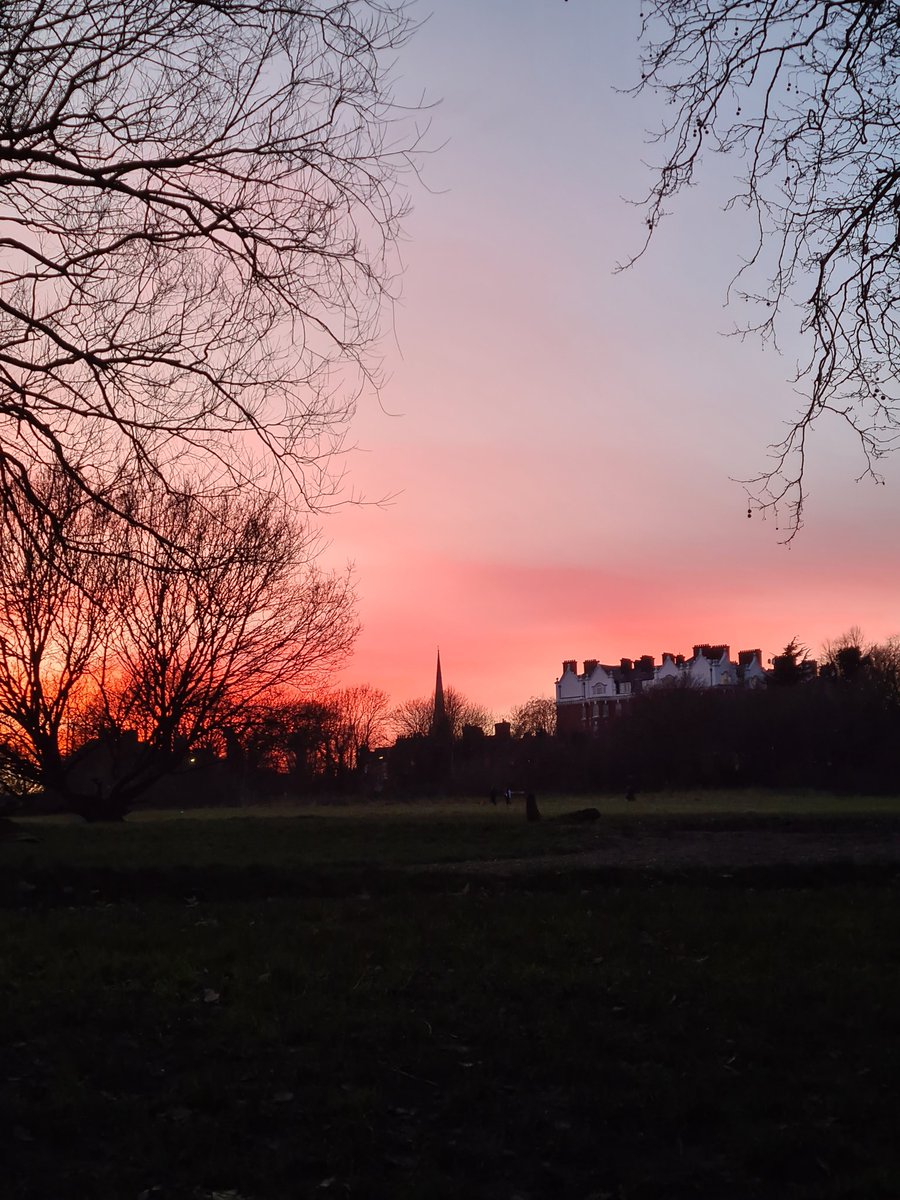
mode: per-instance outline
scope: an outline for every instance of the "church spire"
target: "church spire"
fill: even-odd
[[[432,719],[431,726],[431,736],[436,737],[444,737],[449,731],[449,723],[446,710],[441,671],[440,653],[438,647],[437,656],[436,678]]]

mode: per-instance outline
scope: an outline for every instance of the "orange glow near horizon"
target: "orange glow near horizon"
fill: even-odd
[[[896,605],[900,574],[877,564],[850,579],[834,579],[830,564],[796,556],[797,567],[769,583],[760,578],[757,566],[730,573],[727,578],[664,570],[665,582],[655,582],[640,570],[612,571],[603,567],[551,567],[455,561],[427,556],[417,557],[418,575],[395,587],[396,560],[361,571],[363,631],[345,677],[385,688],[396,702],[427,693],[432,689],[436,649],[440,643],[445,680],[492,710],[498,718],[532,695],[550,695],[564,659],[595,657],[607,662],[651,653],[657,662],[664,651],[689,654],[694,643],[727,643],[733,650],[760,648],[765,662],[795,636],[817,656],[823,643],[857,624],[871,640],[881,640],[900,631]]]

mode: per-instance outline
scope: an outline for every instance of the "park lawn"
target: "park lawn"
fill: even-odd
[[[888,881],[799,888],[743,886],[725,879],[601,884],[587,874],[546,889],[540,880],[467,882],[444,875],[442,888],[423,888],[418,875],[363,894],[214,903],[155,901],[107,906],[0,912],[0,1022],[6,1046],[0,1080],[5,1194],[12,1200],[234,1199],[277,1200],[300,1197],[624,1197],[641,1200],[681,1197],[884,1198],[900,1195],[900,1151],[895,1134],[900,1058],[900,884]]]
[[[3,864],[8,870],[62,875],[81,869],[183,871],[190,892],[190,869],[229,867],[241,871],[254,867],[273,872],[311,871],[321,867],[392,867],[482,859],[526,858],[587,850],[607,833],[752,826],[759,822],[842,820],[864,817],[900,817],[900,797],[835,796],[812,792],[788,793],[751,789],[741,791],[671,792],[641,795],[635,804],[621,796],[539,797],[543,820],[537,827],[526,823],[521,797],[510,808],[468,800],[398,804],[296,806],[284,804],[246,808],[134,812],[125,822],[88,827],[75,818],[34,818],[19,822],[40,840],[2,846]],[[572,826],[552,819],[585,807],[597,807],[601,820]]]
[[[900,1084],[900,878],[890,870],[673,876],[552,871],[502,879],[404,867],[474,857],[532,856],[578,847],[601,826],[527,825],[522,815],[461,804],[422,809],[228,819],[143,819],[108,828],[34,822],[41,842],[2,846],[0,929],[0,1159],[9,1200],[291,1200],[327,1197],[668,1200],[679,1197],[859,1200],[900,1195],[900,1153],[894,1131]],[[696,819],[688,812],[639,804],[604,818],[678,830]],[[744,797],[697,820],[756,820]],[[831,806],[836,820],[859,811],[844,800]],[[791,805],[772,819],[798,817]]]

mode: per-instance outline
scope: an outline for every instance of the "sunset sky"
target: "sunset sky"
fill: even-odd
[[[883,488],[857,479],[862,467],[855,445],[838,425],[822,426],[813,439],[806,526],[788,548],[773,519],[748,518],[745,491],[732,480],[757,474],[798,403],[788,378],[803,348],[787,328],[779,350],[723,336],[742,316],[740,305],[725,306],[727,284],[751,243],[745,213],[722,211],[736,163],[708,159],[702,185],[678,201],[647,256],[623,275],[614,266],[641,245],[641,212],[626,202],[646,192],[655,151],[645,135],[662,110],[617,92],[637,78],[638,0],[429,0],[430,17],[397,59],[398,98],[434,101],[422,178],[404,234],[402,297],[382,348],[387,379],[380,401],[364,399],[353,427],[347,483],[373,501],[391,495],[391,503],[348,508],[326,520],[329,564],[355,563],[364,630],[341,682],[375,684],[400,701],[429,691],[439,644],[445,680],[500,715],[532,695],[551,695],[563,659],[688,652],[696,641],[724,642],[773,656],[795,635],[813,649],[855,624],[872,640],[900,632],[900,560],[895,542],[900,462],[887,463]]]

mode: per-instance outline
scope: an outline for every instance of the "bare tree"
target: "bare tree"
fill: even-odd
[[[868,664],[868,676],[872,679],[885,707],[897,711],[900,707],[900,638],[893,636],[883,642],[870,647],[867,654]]]
[[[861,661],[873,648],[866,643],[862,629],[858,626],[854,625],[836,638],[829,639],[823,644],[821,654],[823,666],[827,671],[837,676],[843,675],[845,666],[849,665],[852,672],[854,663],[858,665]]]
[[[319,697],[313,697],[292,705],[285,713],[285,743],[290,752],[290,768],[297,783],[301,785],[323,780],[334,781],[339,771],[338,752],[335,743],[335,731],[338,721],[338,715],[335,706],[327,700]]]
[[[877,707],[895,711],[900,709],[900,638],[893,636],[880,643],[868,643],[859,626],[852,626],[843,634],[826,642],[822,649],[822,675],[825,680],[868,692],[876,701]]]
[[[294,705],[285,714],[285,745],[293,752],[295,769],[300,776],[333,782],[344,780],[357,768],[361,752],[386,740],[389,698],[385,692],[369,685],[357,685],[321,693]]]
[[[510,714],[510,721],[513,737],[519,737],[534,735],[553,735],[556,731],[556,705],[554,700],[544,697],[534,697],[515,707]]]
[[[486,733],[491,731],[493,724],[492,715],[486,708],[468,699],[451,686],[443,688],[446,715],[452,737],[457,738],[462,735],[463,726],[471,725],[481,729]],[[430,732],[434,711],[434,698],[426,696],[403,702],[394,708],[390,715],[390,720],[395,736],[400,737],[426,735]]]
[[[44,789],[67,795],[70,757],[94,734],[92,714],[98,692],[92,671],[110,630],[109,610],[102,601],[115,585],[116,561],[110,554],[92,555],[78,548],[79,544],[94,545],[103,542],[110,551],[119,526],[108,512],[89,503],[71,480],[47,470],[35,473],[31,484],[43,508],[54,512],[57,526],[67,531],[63,538],[32,509],[28,527],[7,508],[0,508],[3,553],[0,557],[0,748],[6,789],[21,791]]]
[[[402,702],[391,710],[390,717],[391,724],[395,737],[427,736],[431,728],[434,706],[433,697],[424,696]]]
[[[264,489],[293,480],[295,499],[313,507],[330,494],[329,456],[339,443],[362,379],[393,270],[391,250],[405,202],[396,186],[416,136],[395,123],[389,57],[410,32],[403,3],[386,0],[215,0],[7,0],[0,12],[0,486],[16,510],[41,500],[30,479],[36,463],[56,462],[90,494],[107,503],[124,467],[168,480],[186,458],[210,488],[250,482]]]
[[[389,697],[383,690],[368,684],[345,686],[332,694],[332,700],[338,712],[341,727],[344,732],[343,740],[347,748],[345,761],[347,769],[355,769],[359,760],[360,751],[384,744],[389,735]]]
[[[743,173],[734,203],[744,203],[755,216],[756,242],[733,282],[732,293],[759,306],[760,316],[744,325],[770,340],[795,308],[810,344],[809,356],[799,365],[795,379],[806,398],[783,440],[771,448],[774,465],[757,479],[746,481],[752,505],[787,509],[789,539],[801,525],[805,500],[804,477],[809,432],[822,413],[834,413],[851,428],[863,452],[863,474],[878,480],[877,461],[895,446],[900,432],[900,332],[895,303],[900,290],[900,122],[897,87],[900,76],[900,33],[897,4],[871,0],[647,0],[642,6],[642,80],[636,90],[655,90],[668,104],[658,140],[664,155],[645,209],[648,241],[663,218],[668,200],[695,181],[705,149],[738,158]]]
[[[52,526],[33,508],[30,528],[4,510],[4,555],[0,557],[0,746],[6,780],[52,792],[89,819],[123,816],[139,793],[186,761],[193,748],[225,745],[263,700],[280,689],[308,689],[347,655],[357,630],[351,579],[320,572],[315,563],[317,543],[271,499],[256,494],[219,496],[212,503],[188,492],[119,496],[116,507],[134,517],[132,525],[90,502],[69,477],[57,471],[35,478],[43,510],[55,513]]]
[[[248,775],[263,770],[285,774],[292,769],[295,760],[291,744],[294,714],[297,708],[297,700],[284,689],[277,689],[269,692],[257,702],[243,705],[239,714],[233,712],[221,735],[225,744],[226,758],[233,768]]]
[[[314,563],[319,544],[272,500],[255,494],[221,496],[211,503],[189,492],[176,495],[161,492],[150,501],[142,495],[133,507],[139,519],[128,530],[129,554],[118,570],[116,591],[109,601],[116,612],[104,672],[104,694],[109,701],[108,720],[117,728],[132,728],[159,753],[167,756],[241,726],[244,712],[274,690],[309,688],[344,659],[358,631],[350,577],[321,572]]]

